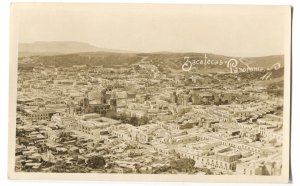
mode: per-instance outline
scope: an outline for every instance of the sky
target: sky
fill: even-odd
[[[288,14],[288,7],[272,6],[223,6],[217,5],[213,6],[195,5],[166,5],[162,4],[158,5],[124,4],[115,5],[107,4],[91,4],[87,5],[79,4],[62,4],[58,5],[52,4],[21,4],[15,7],[16,18],[19,32],[18,37],[19,43],[29,43],[39,41],[76,41],[85,42],[101,48],[114,49],[141,52],[157,52],[161,51],[180,52],[196,52],[220,54],[230,56],[251,57],[255,56],[278,55],[284,53],[285,40],[287,36]]]

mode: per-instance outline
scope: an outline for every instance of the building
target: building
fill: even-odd
[[[34,121],[41,120],[50,120],[52,116],[56,113],[54,110],[48,109],[42,109],[39,108],[35,109],[24,109],[25,113],[28,117]]]

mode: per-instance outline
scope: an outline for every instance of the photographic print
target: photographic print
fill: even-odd
[[[240,182],[289,182],[290,99],[291,29],[291,6],[189,5],[155,4],[80,4],[12,3],[11,9],[10,110],[9,178],[14,179],[43,179],[169,181]]]

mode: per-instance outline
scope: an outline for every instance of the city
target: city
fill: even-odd
[[[100,173],[172,174],[235,175],[281,175],[282,164],[283,124],[283,56],[271,56],[243,59],[243,62],[251,66],[260,65],[269,70],[233,73],[226,67],[226,63],[219,65],[196,66],[186,71],[181,68],[187,55],[193,61],[204,57],[203,53],[130,53],[89,52],[63,55],[35,56],[19,56],[16,131],[15,172]],[[205,53],[205,58],[213,58],[217,61],[231,59],[228,57]],[[276,62],[282,64],[279,69],[268,69]],[[240,63],[241,67],[246,68]]]

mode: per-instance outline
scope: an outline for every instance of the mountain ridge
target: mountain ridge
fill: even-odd
[[[19,56],[24,56],[43,55],[51,55],[49,56],[55,55],[70,54],[74,53],[91,52],[106,52],[127,53],[131,53],[131,51],[120,50],[116,49],[100,48],[98,47],[85,42],[71,41],[37,41],[38,42],[28,43],[19,43],[18,50],[19,48]]]

